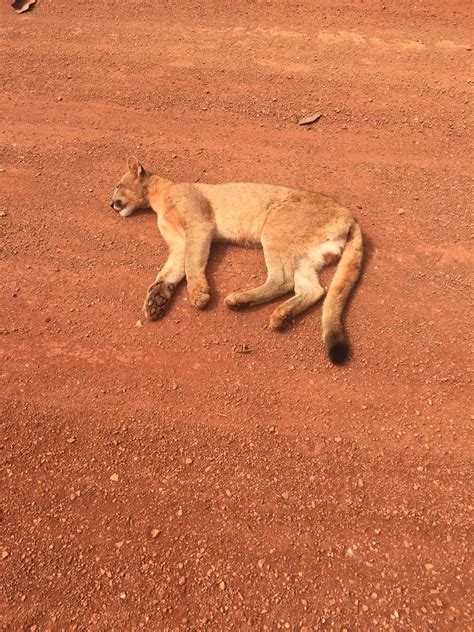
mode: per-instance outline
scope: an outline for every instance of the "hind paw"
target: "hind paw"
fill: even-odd
[[[143,308],[146,316],[149,320],[154,321],[162,318],[168,309],[171,296],[174,289],[174,284],[171,284],[160,281],[153,284],[148,290]]]
[[[232,293],[225,297],[224,302],[227,308],[235,310],[241,307],[241,302],[239,300],[239,293],[235,292]]]
[[[288,319],[285,318],[274,314],[272,314],[270,318],[269,325],[269,327],[273,330],[279,330],[285,327]]]

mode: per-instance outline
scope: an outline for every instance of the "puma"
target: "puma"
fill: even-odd
[[[333,363],[340,364],[346,360],[350,349],[342,325],[343,310],[353,287],[360,276],[363,253],[363,244],[360,226],[347,209],[325,195],[313,192],[266,184],[244,183],[209,184],[199,183],[176,183],[146,171],[135,157],[128,158],[128,170],[121,179],[114,192],[111,206],[124,217],[131,215],[137,208],[151,207],[157,215],[158,227],[169,248],[169,257],[146,294],[144,311],[148,319],[157,320],[165,314],[173,292],[180,281],[186,276],[190,301],[199,310],[208,303],[210,296],[205,271],[212,241],[220,240],[243,244],[261,243],[267,269],[267,279],[263,285],[243,292],[234,292],[225,297],[225,304],[232,309],[267,302],[294,290],[294,295],[276,308],[270,316],[270,328],[279,330],[288,320],[307,309],[324,296],[325,290],[319,282],[318,273],[324,266],[340,259],[324,301],[322,311],[322,333],[328,356]]]

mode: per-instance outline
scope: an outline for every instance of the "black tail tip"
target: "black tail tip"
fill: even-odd
[[[346,340],[337,340],[332,343],[328,348],[328,354],[329,358],[333,364],[338,365],[344,364],[347,359],[349,355],[349,346]]]

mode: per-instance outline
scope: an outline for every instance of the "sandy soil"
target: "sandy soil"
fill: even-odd
[[[19,17],[6,0],[0,4],[1,63],[0,67],[1,399],[3,628],[9,630],[437,630],[471,630],[469,530],[472,505],[472,463],[468,357],[470,334],[470,171],[471,21],[468,1],[323,0],[232,2],[42,0],[32,12]],[[328,364],[320,337],[320,307],[316,307],[281,335],[266,328],[272,304],[237,314],[226,310],[221,299],[232,290],[254,285],[265,273],[261,252],[220,245],[213,252],[209,270],[214,298],[208,310],[196,314],[181,287],[165,320],[136,328],[146,290],[167,253],[152,213],[144,212],[124,220],[109,208],[110,196],[129,154],[136,154],[148,168],[177,180],[256,180],[309,188],[331,194],[354,210],[366,233],[366,267],[346,317],[354,356],[345,368]],[[310,130],[296,125],[297,116],[320,110],[325,115]]]

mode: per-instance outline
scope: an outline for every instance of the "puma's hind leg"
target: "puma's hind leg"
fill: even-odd
[[[225,299],[226,306],[232,309],[237,309],[240,307],[254,305],[270,301],[283,295],[289,292],[293,289],[294,282],[293,278],[294,272],[294,268],[289,258],[287,261],[280,253],[273,249],[262,239],[262,243],[265,261],[267,268],[267,279],[264,284],[255,288],[241,292],[234,292],[228,295]]]
[[[325,294],[325,290],[321,285],[313,264],[310,260],[302,260],[298,266],[294,275],[294,281],[295,295],[279,306],[272,314],[270,318],[270,327],[273,329],[279,329],[284,326],[285,322],[306,310],[322,298]]]

